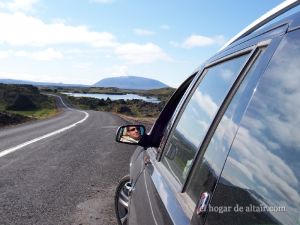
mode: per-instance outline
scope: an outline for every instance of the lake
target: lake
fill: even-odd
[[[105,99],[110,98],[112,101],[117,100],[122,100],[120,99],[126,100],[130,100],[137,99],[142,100],[148,102],[154,103],[158,103],[160,102],[157,98],[151,97],[140,96],[135,94],[104,94],[82,93],[62,93],[64,94],[75,97],[85,97],[101,99]]]

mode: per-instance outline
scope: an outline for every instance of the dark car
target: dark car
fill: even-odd
[[[142,225],[181,225],[212,224],[225,225],[270,224],[299,225],[300,221],[300,14],[298,7],[292,9],[294,14],[288,9],[299,1],[289,1],[265,18],[255,23],[236,37],[223,49],[205,63],[180,86],[167,104],[151,130],[147,134],[143,125],[128,125],[119,128],[116,139],[120,142],[139,145],[131,159],[130,166],[130,174],[121,180],[116,191],[115,205],[119,224]],[[139,133],[137,141],[122,141],[122,137],[127,135],[129,130]]]

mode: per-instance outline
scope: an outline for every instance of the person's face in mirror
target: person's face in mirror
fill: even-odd
[[[136,140],[140,140],[141,137],[140,132],[138,128],[134,126],[131,126],[127,128],[127,132],[128,136],[129,136],[134,139]]]

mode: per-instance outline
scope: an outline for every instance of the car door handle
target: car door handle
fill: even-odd
[[[147,155],[145,155],[144,158],[144,164],[147,165],[152,164],[149,156]]]
[[[196,213],[199,215],[205,212],[206,212],[207,207],[209,203],[210,198],[210,194],[207,192],[203,192],[200,197],[199,201],[197,205]]]

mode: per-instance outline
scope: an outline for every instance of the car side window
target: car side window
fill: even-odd
[[[187,184],[186,192],[196,204],[202,192],[212,193],[216,184],[217,180],[220,175],[232,142],[239,126],[240,120],[246,108],[247,103],[252,95],[254,88],[259,77],[257,71],[260,67],[258,66],[265,50],[265,48],[261,48],[256,51],[255,55],[249,64],[248,69],[245,73],[245,77],[235,94],[210,140],[206,140],[209,142],[208,147],[201,145],[201,153],[198,157]]]
[[[202,80],[194,92],[176,125],[165,147],[164,154],[162,160],[163,163],[179,183],[183,183],[193,162],[195,154],[196,154],[218,110],[231,87],[249,57],[249,53],[248,53],[220,63],[207,69],[204,73],[206,73]]]
[[[300,223],[300,165],[299,161],[300,155],[300,104],[299,100],[300,92],[300,48],[300,31],[293,31],[283,40],[275,53],[265,74],[262,76],[245,114],[242,119],[240,127],[233,143],[222,174],[209,207],[209,211],[206,224],[281,224],[292,225]]]

